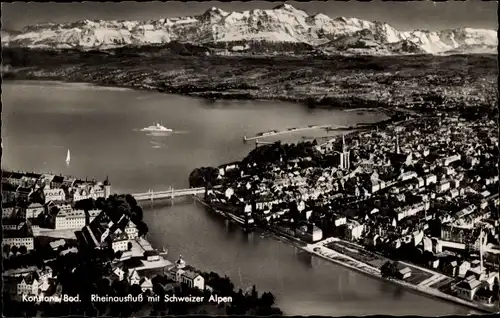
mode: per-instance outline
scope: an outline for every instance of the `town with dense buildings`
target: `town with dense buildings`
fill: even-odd
[[[426,293],[474,307],[495,311],[498,305],[499,268],[498,127],[497,121],[486,118],[468,119],[460,114],[437,113],[432,115],[408,116],[407,120],[339,136],[326,142],[309,141],[292,144],[277,143],[258,146],[244,160],[219,167],[196,171],[204,177],[189,180],[199,186],[204,183],[207,188],[204,201],[213,210],[230,217],[249,228],[256,225],[303,243],[310,252],[371,274],[392,280]],[[214,190],[214,184],[223,186]]]
[[[2,171],[2,220],[3,234],[2,247],[4,263],[3,279],[4,285],[3,296],[11,311],[4,313],[13,317],[23,314],[34,315],[38,311],[53,315],[73,313],[83,313],[119,315],[131,315],[134,311],[145,314],[220,313],[232,312],[245,313],[251,310],[260,310],[264,313],[280,313],[279,309],[273,307],[275,297],[268,293],[263,293],[264,300],[258,309],[254,309],[250,306],[231,305],[231,297],[257,297],[255,288],[250,296],[234,292],[234,287],[227,277],[220,277],[215,273],[204,273],[189,265],[180,257],[174,264],[165,258],[167,252],[154,249],[145,237],[148,230],[142,219],[142,209],[131,195],[112,195],[110,181],[99,182],[54,175]],[[164,299],[169,295],[186,296],[196,295],[201,298],[194,304],[165,305]],[[116,300],[108,307],[84,301],[91,295],[121,297],[126,300]],[[61,306],[67,296],[76,297],[91,307]],[[135,300],[127,305],[127,295],[133,295]],[[221,299],[226,302],[221,305]]]
[[[368,127],[322,141],[317,140],[288,144],[279,142],[258,146],[243,160],[218,167],[197,169],[197,178],[190,176],[191,186],[205,186],[205,195],[195,198],[212,210],[249,229],[259,227],[289,240],[309,252],[357,270],[442,298],[487,311],[495,311],[498,305],[499,281],[498,144],[497,123],[487,118],[470,119],[462,116],[437,113],[433,115],[408,115],[405,120]],[[206,274],[188,265],[180,256],[174,264],[164,258],[166,252],[157,251],[145,238],[148,230],[142,219],[143,210],[131,195],[113,195],[109,179],[100,182],[56,175],[2,171],[2,216],[4,268],[4,295],[8,301],[20,303],[27,296],[38,297],[30,310],[51,311],[41,299],[62,299],[63,295],[153,295],[186,294],[210,295],[222,290],[241,299],[257,296],[234,292],[232,284],[214,273]],[[141,310],[137,302],[121,308],[92,306],[94,313],[127,314]],[[153,313],[197,313],[190,307],[166,307],[162,304],[146,307]],[[259,312],[250,308],[225,305],[220,313]],[[75,287],[75,281],[89,275],[94,278],[84,290]],[[265,301],[268,307],[275,310],[273,296]],[[213,312],[203,307],[203,312]]]

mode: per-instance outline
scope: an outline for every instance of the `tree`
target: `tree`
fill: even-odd
[[[3,251],[3,253],[7,255],[9,254],[11,250],[10,245],[7,244],[2,247]]]
[[[106,199],[105,199],[101,197],[97,198],[97,199],[95,203],[95,207],[98,209],[104,210],[103,209],[105,208],[106,204]]]
[[[114,255],[116,259],[121,259],[121,258],[123,254],[123,252],[121,251],[117,251]]]
[[[15,255],[16,255],[18,251],[18,247],[14,245],[14,246],[11,247],[11,252]]]
[[[216,185],[218,181],[217,179],[219,175],[219,169],[212,167],[201,167],[193,170],[189,177],[189,181],[190,187],[206,187],[207,184]]]
[[[130,205],[130,207],[134,208],[134,207],[138,206],[137,203],[136,199],[133,196],[129,194],[128,193],[125,197],[126,202]]]
[[[257,300],[258,298],[258,293],[256,289],[256,286],[254,285],[252,286],[251,295],[250,293],[252,300]]]
[[[145,236],[148,232],[149,230],[147,225],[142,221],[141,221],[137,223],[138,235],[141,236]]]
[[[142,292],[141,287],[137,284],[133,284],[129,289],[129,293],[133,295],[134,296],[140,295]]]
[[[495,279],[493,287],[493,295],[494,299],[498,301],[500,296],[499,291],[500,293],[499,288],[499,280],[497,279]]]
[[[25,245],[21,245],[19,248],[19,253],[24,255],[25,254],[27,253],[27,247]]]
[[[132,243],[130,242],[128,242],[128,250],[129,252],[132,248]]]
[[[143,211],[141,207],[137,205],[137,206],[132,207],[131,212],[131,220],[135,223],[137,223],[143,220]]]
[[[270,292],[264,292],[261,297],[261,305],[265,307],[272,307],[275,303],[275,299],[274,295]]]
[[[125,201],[124,200],[120,200],[116,209],[117,212],[118,210],[120,217],[121,215],[125,215],[129,216],[131,213],[131,208],[129,204]]]
[[[380,270],[381,272],[382,277],[387,278],[389,278],[394,277],[395,271],[394,263],[389,262],[391,261],[386,261],[382,266]]]

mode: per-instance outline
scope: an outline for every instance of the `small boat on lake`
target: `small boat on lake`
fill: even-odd
[[[68,165],[69,165],[71,160],[70,151],[68,148],[66,159],[65,161],[67,166]]]
[[[162,256],[166,257],[168,254],[168,248],[167,250],[164,246],[160,252],[159,250],[159,255]]]
[[[161,125],[159,122],[148,127],[141,129],[141,131],[146,132],[172,132],[173,130]]]

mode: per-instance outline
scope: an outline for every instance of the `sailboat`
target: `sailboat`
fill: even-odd
[[[69,165],[71,160],[70,154],[70,150],[68,148],[67,154],[66,161],[65,161],[67,165]]]
[[[167,256],[168,254],[168,248],[167,250],[164,246],[163,248],[159,253],[160,256]]]

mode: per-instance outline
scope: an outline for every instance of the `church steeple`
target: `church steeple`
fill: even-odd
[[[399,139],[399,135],[400,134],[396,133],[396,141],[395,148],[396,148],[395,150],[398,155],[400,152]]]
[[[186,266],[186,262],[183,260],[182,255],[180,255],[178,260],[177,260],[175,264],[176,264],[176,267],[180,269],[185,267]]]
[[[111,184],[109,180],[108,175],[103,183],[104,187],[104,195],[105,199],[109,198],[109,197],[111,194]]]
[[[347,148],[345,141],[345,136],[343,133],[342,138],[342,152],[340,155],[340,168],[343,169],[348,170],[350,167],[350,153],[348,149]]]

